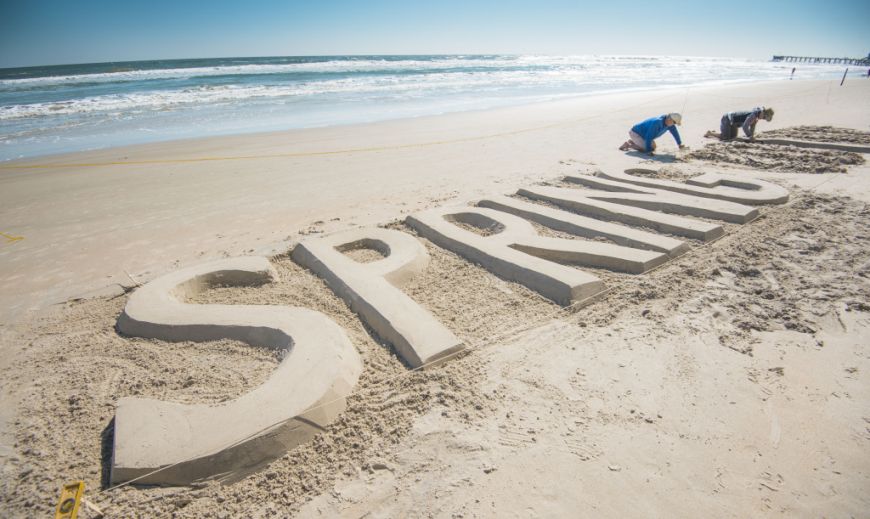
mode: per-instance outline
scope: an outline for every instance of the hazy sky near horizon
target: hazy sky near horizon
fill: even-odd
[[[80,0],[0,0],[0,68],[60,64],[158,59],[259,56],[367,54],[606,54],[728,56],[767,59],[773,54],[862,57],[870,53],[870,3],[866,0],[793,0],[785,3],[766,0],[623,2],[610,1],[518,0],[445,0],[421,2],[410,0],[251,0],[243,1],[197,0]]]

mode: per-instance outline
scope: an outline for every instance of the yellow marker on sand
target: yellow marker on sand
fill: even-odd
[[[0,232],[0,236],[1,236],[7,240],[7,243],[15,242],[21,240],[25,239],[24,238],[23,236],[14,236],[6,233]]]
[[[80,507],[85,485],[83,481],[77,481],[63,486],[61,492],[56,510],[55,519],[76,519]]]

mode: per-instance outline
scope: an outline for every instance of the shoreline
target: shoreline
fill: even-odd
[[[684,109],[683,139],[692,148],[704,145],[703,130],[713,128],[722,112],[761,104],[777,106],[777,119],[759,130],[838,120],[842,126],[856,120],[855,107],[867,102],[864,83],[853,81],[835,89],[829,81],[780,81],[734,86],[611,94],[514,107],[346,126],[217,137],[123,147],[16,161],[15,166],[43,165],[38,169],[8,169],[9,164],[0,165],[0,219],[5,227],[0,232],[23,239],[0,249],[1,283],[20,288],[0,297],[4,310],[0,322],[8,322],[30,310],[134,280],[143,281],[177,267],[227,255],[251,253],[272,255],[285,250],[302,234],[385,222],[433,205],[464,200],[573,171],[582,166],[619,170],[638,165],[635,157],[615,150],[632,124],[651,115]],[[660,142],[663,151],[651,164],[664,166],[677,148],[667,134]],[[62,165],[70,161],[85,164],[120,162],[127,164],[96,167]],[[57,254],[66,260],[59,266],[45,268]],[[826,108],[816,113],[805,108],[815,103]]]
[[[789,79],[783,78],[778,80],[762,79],[730,79],[681,85],[649,86],[560,95],[552,99],[511,103],[505,105],[409,116],[354,122],[264,130],[257,130],[154,140],[141,142],[135,142],[113,146],[53,153],[52,152],[24,157],[0,160],[0,169],[17,168],[19,164],[65,156],[86,155],[94,153],[133,149],[143,146],[152,146],[169,145],[176,143],[194,143],[216,139],[232,139],[238,137],[255,137],[294,132],[301,132],[377,125],[386,123],[466,115],[483,114],[493,111],[530,108],[553,103],[574,102],[590,98],[650,93],[655,92],[668,92],[728,88],[737,86],[754,85],[764,86],[776,84]],[[798,79],[797,83],[821,82],[825,83],[836,80],[833,78],[828,80],[814,79]]]

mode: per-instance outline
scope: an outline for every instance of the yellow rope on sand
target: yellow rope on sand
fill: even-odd
[[[7,243],[11,243],[22,240],[25,238],[22,236],[14,236],[10,234],[2,232],[0,232],[0,236],[1,236],[7,240]]]

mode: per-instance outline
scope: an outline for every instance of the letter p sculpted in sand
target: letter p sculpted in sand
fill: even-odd
[[[462,342],[428,312],[398,288],[428,265],[429,256],[421,242],[409,234],[394,230],[378,228],[366,228],[347,231],[303,241],[293,251],[292,258],[324,279],[330,288],[340,297],[382,338],[391,343],[401,357],[413,368],[431,364],[463,348]],[[379,253],[379,259],[365,264],[343,254],[358,249],[370,249]]]

